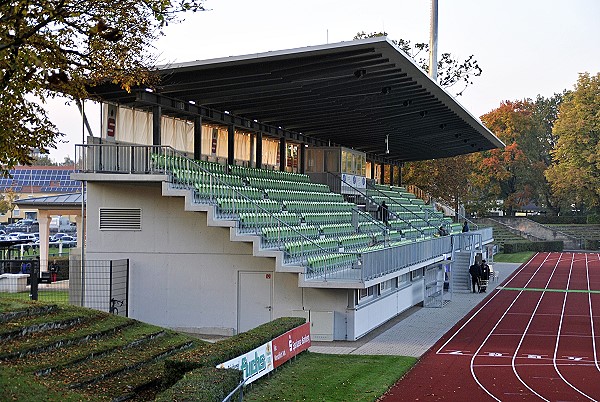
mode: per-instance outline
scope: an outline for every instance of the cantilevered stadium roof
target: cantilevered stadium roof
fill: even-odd
[[[363,151],[373,156],[396,162],[440,158],[500,147],[504,144],[412,61],[409,57],[386,38],[380,37],[326,45],[248,55],[174,64],[158,68],[163,80],[156,91],[160,95],[203,106],[254,121],[296,132],[328,143],[337,144]],[[133,105],[140,99],[108,85],[90,91],[104,100]]]

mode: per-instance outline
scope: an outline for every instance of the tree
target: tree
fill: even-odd
[[[511,217],[519,208],[535,200],[538,193],[538,186],[544,182],[544,173],[546,166],[539,156],[544,154],[540,140],[543,129],[542,123],[534,118],[534,104],[528,100],[522,101],[506,101],[501,103],[500,107],[486,114],[481,117],[483,123],[507,145],[504,149],[495,149],[475,155],[478,174],[481,181],[481,186],[488,188],[491,196],[503,200],[505,213]]]
[[[455,157],[432,160],[413,162],[408,163],[405,172],[404,176],[407,183],[415,185],[427,192],[430,196],[443,201],[454,208],[455,213],[458,217],[460,204],[462,204],[469,200],[469,195],[473,193],[472,182],[472,178],[473,166],[469,155],[461,155]]]
[[[49,155],[40,155],[38,156],[34,156],[31,161],[32,164],[38,166],[55,166],[57,165],[55,161],[50,158]]]
[[[473,84],[472,78],[482,75],[482,70],[473,54],[461,62],[450,53],[442,53],[438,61],[438,81],[439,85],[447,89],[451,88],[461,83],[463,86],[454,94],[459,97],[468,86]],[[416,62],[424,71],[429,72],[429,45],[425,43],[415,43],[414,45],[408,40],[399,39],[391,41]],[[354,38],[356,40],[366,38],[388,36],[387,32],[373,32],[368,34],[363,31],[356,34]]]
[[[588,73],[582,73],[579,77],[574,90],[566,94],[560,106],[558,117],[555,123],[553,133],[556,140],[556,145],[552,153],[554,164],[547,170],[546,175],[554,193],[569,198],[585,203],[590,208],[600,211],[600,72],[593,77]]]
[[[71,166],[75,165],[75,161],[72,160],[69,156],[65,156],[63,162],[58,165],[63,166]]]
[[[29,153],[33,147],[42,150],[55,147],[55,143],[61,135],[54,124],[49,120],[42,105],[47,98],[60,94],[72,99],[87,98],[86,86],[110,81],[127,90],[135,85],[151,85],[154,77],[150,72],[155,60],[150,51],[154,42],[168,23],[176,21],[180,12],[203,10],[203,0],[122,0],[118,1],[90,0],[9,0],[0,2],[0,170],[5,172],[18,163],[27,164],[33,160]]]
[[[13,217],[13,212],[16,207],[16,202],[19,197],[17,193],[11,188],[4,191],[6,192],[0,194],[0,213],[6,214],[4,213],[10,212],[10,221]]]
[[[539,94],[533,103],[534,107],[533,112],[533,119],[539,124],[541,128],[538,139],[539,143],[539,159],[544,165],[547,170],[554,163],[552,152],[556,144],[556,140],[553,131],[554,124],[558,116],[559,107],[563,99],[565,92],[562,93],[555,93],[551,98],[545,98]],[[545,175],[538,185],[538,192],[537,197],[539,202],[545,207],[547,211],[553,215],[558,215],[562,209],[568,202],[565,198],[553,193],[550,184]]]

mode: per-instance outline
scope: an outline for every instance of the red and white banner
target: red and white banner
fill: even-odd
[[[311,345],[310,334],[310,323],[307,323],[295,328],[272,340],[273,364],[275,368],[281,365],[301,352],[308,349]]]
[[[242,371],[244,380],[248,384],[270,372],[301,352],[308,349],[311,345],[310,334],[310,323],[306,323],[297,327],[245,354],[218,365],[217,368],[236,368]]]

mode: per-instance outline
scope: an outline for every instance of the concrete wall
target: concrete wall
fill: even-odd
[[[579,249],[581,248],[578,240],[561,232],[526,218],[512,217],[504,217],[500,218],[494,218],[499,222],[504,224],[519,231],[546,241],[563,241],[565,249]]]
[[[207,213],[185,211],[184,197],[167,197],[162,195],[161,183],[101,182],[88,181],[86,260],[99,260],[128,258],[130,262],[129,309],[130,317],[158,325],[197,333],[231,335],[239,332],[248,323],[240,324],[240,312],[248,306],[240,306],[240,272],[263,272],[271,281],[271,316],[256,317],[255,326],[281,316],[310,316],[316,326],[324,327],[318,320],[332,321],[333,340],[356,339],[406,309],[423,301],[422,280],[414,281],[411,286],[386,297],[378,298],[366,307],[356,311],[348,306],[355,289],[309,288],[298,287],[298,273],[275,272],[275,259],[271,257],[253,257],[252,244],[247,242],[231,242],[230,231],[236,228],[207,226]],[[99,208],[142,208],[142,222],[140,231],[99,230]],[[263,290],[257,289],[256,300]]]
[[[229,241],[229,230],[225,228],[206,227],[206,213],[184,212],[183,198],[171,197],[162,197],[160,184],[106,184],[90,182],[88,186],[87,227],[86,259],[130,258],[130,316],[140,320],[171,328],[185,328],[206,333],[231,334],[237,332],[237,288],[239,271],[261,271],[274,273],[274,258],[247,258],[253,254],[249,243],[237,243]],[[99,231],[99,207],[126,208],[142,208],[142,231]],[[279,283],[276,275],[273,283]]]
[[[423,278],[418,278],[408,286],[378,297],[375,301],[364,306],[358,307],[350,312],[349,317],[349,340],[355,340],[361,337],[373,329],[376,328],[390,319],[411,307],[422,302],[424,298],[424,283]]]
[[[295,315],[302,310],[335,311],[335,339],[346,339],[346,310],[348,302],[348,289],[326,289],[298,288],[298,274],[275,272],[275,259],[252,256],[252,243],[230,241],[229,228],[207,226],[205,212],[185,212],[183,197],[162,197],[160,183],[108,183],[88,182],[86,259],[91,260],[130,258],[130,317],[158,325],[202,333],[233,334],[238,332],[239,289],[238,282],[240,271],[271,273],[272,279],[272,306],[271,319],[283,316]],[[142,231],[99,231],[99,211],[101,207],[142,209]]]

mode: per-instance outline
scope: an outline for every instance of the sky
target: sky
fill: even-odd
[[[438,53],[450,53],[462,61],[473,54],[484,73],[456,100],[477,117],[493,110],[506,100],[534,99],[538,94],[547,97],[574,87],[579,73],[588,72],[594,75],[600,71],[600,0],[438,0]],[[390,39],[404,39],[413,42],[429,42],[431,0],[377,0],[367,3],[360,1],[305,0],[298,2],[275,0],[206,0],[205,5],[210,11],[184,15],[184,21],[167,27],[155,50],[160,64],[242,55],[340,42],[349,41],[359,32],[387,32]],[[65,106],[62,98],[50,101],[47,107],[51,119],[65,135],[50,156],[60,162],[66,156],[75,157],[75,144],[83,143],[82,120],[75,105]],[[99,136],[100,108],[86,101],[86,112],[95,136]]]

